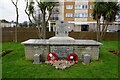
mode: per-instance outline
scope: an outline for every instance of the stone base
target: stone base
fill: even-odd
[[[49,39],[50,44],[51,43],[74,43],[75,42],[74,38],[68,37],[58,37],[56,36]]]
[[[78,55],[78,59],[79,61],[83,60],[83,55],[85,54],[89,54],[92,61],[93,60],[98,60],[99,58],[99,45],[103,45],[101,43],[91,40],[76,40],[75,43],[63,43],[65,44],[61,43],[50,43],[46,40],[42,41],[44,40],[36,40],[36,41],[32,39],[33,40],[28,40],[28,41],[21,43],[25,45],[25,56],[26,60],[34,60],[34,56],[37,52],[37,54],[41,54],[41,61],[45,61],[47,60],[47,56],[49,53],[54,51],[57,55],[58,53],[58,58],[59,56],[62,52],[62,55],[66,55],[66,56],[64,56],[67,60],[67,54],[68,56],[70,53],[74,53]],[[62,48],[57,50],[57,46],[58,48],[60,47]],[[60,56],[60,58],[61,57],[63,56]],[[70,48],[71,47],[73,48]]]

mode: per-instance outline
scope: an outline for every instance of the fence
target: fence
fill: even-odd
[[[17,36],[18,42],[23,41],[30,39],[39,39],[38,34],[38,30],[35,28],[17,28]],[[77,39],[81,39],[84,40],[82,39],[87,40],[96,40],[96,32],[69,32],[69,36],[74,38]],[[15,28],[2,28],[2,42],[15,42]],[[106,34],[104,40],[118,40],[118,32],[106,32]],[[49,38],[55,36],[55,32],[51,32],[47,31],[47,35],[46,36],[48,40]]]

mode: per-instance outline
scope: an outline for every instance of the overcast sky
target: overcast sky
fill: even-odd
[[[5,19],[9,21],[13,21],[12,20],[16,21],[16,14],[15,7],[12,3],[11,0],[0,0],[0,19]],[[18,4],[19,12],[19,22],[22,22],[27,20],[28,22],[27,16],[24,11],[25,7],[25,3],[26,4],[24,0],[19,0]]]
[[[15,7],[12,3],[11,0],[0,0],[0,21],[2,19],[6,19],[8,21],[12,21],[12,20],[16,21],[16,14]],[[20,23],[25,21],[29,21],[28,20],[27,16],[24,11],[25,9],[25,4],[26,6],[25,0],[19,0],[18,4],[19,12],[19,21]],[[120,0],[119,0],[119,1],[120,1]]]

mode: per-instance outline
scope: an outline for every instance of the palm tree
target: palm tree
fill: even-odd
[[[105,13],[103,14],[105,25],[103,27],[101,35],[101,40],[102,40],[104,36],[106,31],[107,31],[108,25],[112,23],[116,20],[116,14],[117,16],[120,10],[120,7],[117,2],[107,2],[103,5],[106,6]]]
[[[35,19],[37,18],[34,16],[35,9],[34,8],[34,3],[35,2],[31,1],[28,7],[28,9],[29,13],[25,13],[28,15],[29,20],[32,20],[30,18],[31,15],[34,20],[36,24],[40,23],[40,18],[42,22],[41,21],[42,25],[42,29],[40,30],[37,26],[39,33],[39,38],[46,39],[46,30],[49,18],[50,18],[52,11],[52,10],[54,7],[56,3],[56,2],[51,1],[53,2],[48,2],[45,0],[41,1],[43,0],[38,1],[38,0],[35,1],[37,2],[40,12],[41,10],[42,16],[41,18],[39,15],[39,19]],[[46,11],[50,12],[49,13],[49,15],[47,19],[46,18],[46,13],[47,15]],[[28,12],[26,11],[27,9],[27,5],[26,8],[25,12]],[[28,5],[28,2],[25,4]],[[38,26],[40,26],[39,24]],[[46,2],[45,3],[45,1],[46,1]],[[32,22],[33,21],[31,21],[31,22]]]
[[[94,2],[94,7],[92,15],[93,15],[93,19],[97,20],[97,40],[100,41],[102,40],[104,36],[109,24],[114,22],[116,18],[116,16],[120,10],[120,8],[117,2]],[[101,22],[100,19],[102,16],[103,18],[102,22],[103,20],[102,24],[103,22],[102,28],[102,32],[99,31],[101,30],[100,23]]]
[[[93,14],[92,12],[93,18],[94,19],[97,21],[97,39],[99,42],[100,34],[100,19],[102,15],[104,7],[103,6],[104,2],[94,2],[95,6],[94,4]]]
[[[52,11],[56,3],[57,2],[46,2],[42,1],[38,2],[37,0],[38,6],[40,9],[42,13],[42,33],[43,37],[41,38],[46,39],[46,30],[49,18],[50,18]],[[46,9],[48,11],[49,15],[47,21],[46,18]]]

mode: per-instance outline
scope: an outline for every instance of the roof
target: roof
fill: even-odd
[[[7,23],[11,23],[9,22],[4,19],[2,20],[0,20],[0,22]]]

